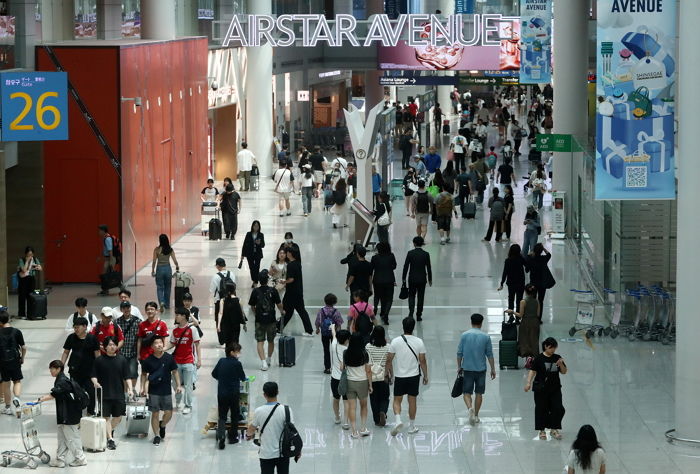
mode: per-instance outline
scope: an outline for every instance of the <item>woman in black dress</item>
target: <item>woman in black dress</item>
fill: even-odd
[[[505,261],[500,285],[498,291],[503,290],[503,284],[506,283],[508,290],[508,310],[514,310],[516,302],[518,303],[522,300],[525,287],[525,272],[527,271],[526,262],[521,253],[521,248],[517,243],[510,246],[508,256]]]
[[[555,353],[558,345],[556,339],[549,337],[542,344],[543,352],[535,357],[527,376],[526,384],[524,388],[525,392],[534,391],[535,410],[535,429],[539,431],[539,437],[542,441],[547,439],[545,429],[549,427],[551,438],[561,439],[561,421],[565,413],[562,401],[560,374],[566,374],[568,369],[562,357]]]
[[[413,188],[417,189],[417,180],[415,172],[415,168],[408,168],[407,173],[403,179],[403,185],[404,197],[406,208],[406,215],[410,217],[410,213],[411,197],[413,196],[414,192]]]
[[[537,289],[537,298],[540,304],[539,313],[540,322],[542,321],[543,303],[547,288],[550,289],[555,285],[555,281],[547,264],[551,258],[550,252],[546,249],[542,243],[537,243],[527,259],[527,267],[530,272],[530,284],[534,285]]]
[[[241,324],[246,331],[247,329],[246,322],[247,320],[244,315],[238,298],[235,293],[236,287],[235,283],[231,282],[226,287],[226,296],[223,301],[223,312],[221,317],[217,324],[217,333],[219,344],[224,345],[235,342],[238,343],[240,334]]]
[[[244,241],[241,254],[241,261],[246,257],[248,264],[253,288],[257,285],[261,261],[263,257],[263,252],[262,250],[265,246],[264,234],[260,230],[260,223],[258,220],[254,220],[251,226],[251,230],[247,232]]]

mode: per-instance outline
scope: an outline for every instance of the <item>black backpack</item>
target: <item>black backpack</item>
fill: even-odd
[[[226,288],[229,283],[234,283],[230,276],[230,271],[227,271],[226,276],[221,272],[216,273],[220,276],[220,279],[218,293],[218,297],[222,298],[226,296],[227,292]]]
[[[265,324],[270,324],[276,322],[276,315],[272,295],[273,288],[268,287],[259,289],[259,292],[255,307],[256,311],[256,319],[258,323]]]
[[[2,331],[0,334],[0,361],[5,362],[10,362],[19,359],[19,352],[18,348],[17,343],[14,336],[15,331]]]
[[[89,396],[85,389],[80,385],[73,379],[69,379],[72,386],[72,390],[75,402],[80,404],[81,410],[87,409],[90,401]]]
[[[366,312],[368,307],[368,303],[366,303],[364,309],[360,310],[354,303],[352,306],[357,312],[357,316],[355,320],[355,331],[365,336],[371,334],[373,328],[373,324],[369,316]]]
[[[285,419],[279,442],[280,457],[295,458],[301,455],[301,453],[303,446],[303,441],[298,431],[295,426],[291,421],[289,407],[285,405]]]
[[[417,193],[416,202],[416,212],[421,213],[430,213],[430,201],[427,193]]]
[[[86,316],[87,321],[88,319],[89,325],[93,325],[94,317],[94,315],[90,312],[88,312]],[[79,317],[79,313],[77,312],[76,311],[73,315],[73,326],[75,326],[77,318]]]

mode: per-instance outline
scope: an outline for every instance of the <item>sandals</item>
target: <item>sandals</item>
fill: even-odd
[[[562,438],[562,434],[557,430],[550,430],[550,434],[554,439],[561,440]]]
[[[547,440],[547,436],[545,431],[540,431],[539,435],[539,439],[542,440]]]

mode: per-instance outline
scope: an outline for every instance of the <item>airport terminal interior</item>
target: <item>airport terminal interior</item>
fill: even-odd
[[[135,473],[207,472],[378,473],[700,473],[700,378],[694,279],[700,256],[695,249],[698,167],[680,157],[691,156],[697,121],[692,104],[700,102],[698,54],[688,49],[700,7],[694,0],[11,0],[0,3],[0,158],[4,171],[0,184],[0,321],[0,374],[6,390],[0,397],[0,471]],[[73,333],[76,298],[87,298],[87,310],[105,325],[118,317],[124,289],[136,315],[153,302],[177,353],[183,338],[172,335],[184,291],[177,284],[185,273],[201,336],[190,407],[175,402],[167,432],[155,433],[140,417],[170,395],[125,396],[126,409],[109,442],[97,418],[83,411],[75,423],[56,424],[59,401],[46,396],[58,381],[49,369]],[[375,317],[393,351],[407,320],[426,347],[413,421],[404,396],[399,427],[392,394],[407,382],[382,378],[387,407],[378,423],[368,400],[366,424],[357,405],[357,428],[346,425],[346,405],[335,419],[333,374],[324,364],[325,325],[317,317],[329,292],[336,295],[343,329],[362,332],[360,322],[350,324],[349,304],[363,265],[385,251],[387,242],[396,260],[389,318]],[[274,335],[272,359],[262,363],[256,349],[258,315],[248,304],[258,279],[248,251],[262,252],[259,269],[281,268],[276,251],[291,238],[302,270],[303,302],[314,329],[310,336],[289,289],[300,282],[271,282],[284,296],[275,318],[291,313],[290,322]],[[304,444],[299,459],[289,458],[289,470],[270,471],[264,451],[279,441],[262,438],[262,450],[243,433],[261,431],[253,411],[267,405],[262,386],[274,381]],[[236,442],[217,437],[219,386],[212,373],[232,341],[241,343],[238,358],[246,375]],[[478,416],[465,405],[468,382],[455,384],[457,377],[472,373],[457,359],[474,314],[484,316],[482,330],[492,349],[495,378],[485,371],[485,392]],[[220,273],[229,271],[247,324],[227,340],[218,324],[235,317],[218,311]],[[416,245],[430,255],[429,286],[413,311],[414,276],[408,277],[409,299],[403,297],[407,266]],[[523,269],[530,296],[508,303],[514,268]],[[552,347],[565,363],[550,364]],[[393,364],[419,365],[397,355]],[[514,325],[508,308],[524,314]],[[152,344],[146,328],[138,344]],[[487,350],[475,356],[488,367]]]

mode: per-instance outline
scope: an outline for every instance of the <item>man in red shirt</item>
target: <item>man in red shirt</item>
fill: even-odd
[[[183,415],[191,414],[193,393],[193,386],[196,372],[201,366],[201,358],[200,339],[198,331],[190,323],[190,313],[188,309],[184,308],[176,308],[175,313],[176,325],[173,329],[168,349],[175,347],[173,354],[178,370],[180,380],[184,387],[184,402]],[[180,405],[181,400],[183,396],[182,392],[178,392],[175,397],[176,401],[176,407]]]
[[[124,345],[124,336],[120,327],[113,322],[114,313],[111,307],[103,307],[100,314],[101,318],[99,322],[94,325],[90,333],[97,337],[100,347],[101,354],[107,354],[102,344],[104,339],[111,336],[116,338],[118,342],[117,349],[118,350]]]
[[[418,106],[415,102],[415,99],[411,101],[412,102],[408,105],[408,109],[411,117],[411,121],[414,128],[416,127],[417,120]]]
[[[158,304],[154,302],[148,302],[145,306],[145,310],[147,319],[139,324],[139,328],[137,334],[137,352],[139,355],[139,360],[142,361],[149,357],[154,351],[152,347],[152,341],[156,336],[165,338],[169,335],[167,325],[164,321],[160,320],[158,316],[159,312]]]

